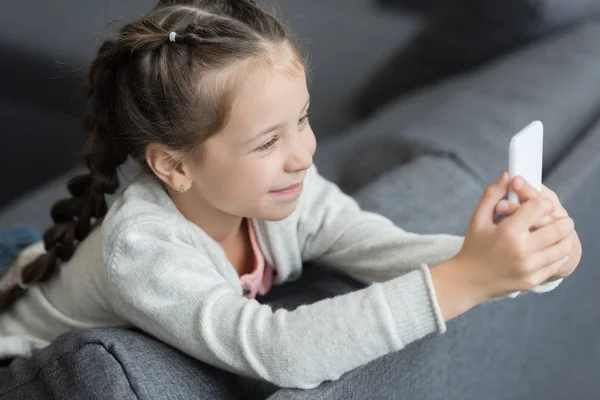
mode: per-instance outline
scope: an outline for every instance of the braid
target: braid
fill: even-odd
[[[95,93],[94,88],[104,90],[113,77],[109,66],[92,63],[89,76],[90,89],[87,95],[93,100],[83,121],[84,129],[93,131],[84,151],[84,159],[90,173],[76,176],[69,180],[67,186],[72,197],[57,201],[51,208],[51,216],[54,224],[44,232],[43,239],[46,252],[22,268],[20,283],[15,285],[0,293],[0,310],[5,310],[24,294],[27,286],[49,280],[56,271],[60,261],[69,261],[74,254],[77,244],[85,239],[94,227],[100,223],[108,210],[105,194],[112,194],[119,188],[118,167],[126,161],[128,152],[108,130],[106,121],[97,118],[98,113],[93,111],[98,103],[103,104],[100,93]],[[114,43],[107,42],[99,49],[99,56],[106,53]]]

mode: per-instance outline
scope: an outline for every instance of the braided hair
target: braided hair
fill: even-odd
[[[271,12],[264,11],[253,0],[162,0],[148,12],[135,21],[127,23],[119,30],[116,38],[104,41],[90,65],[87,76],[87,107],[82,126],[91,134],[84,150],[84,159],[89,172],[70,179],[67,186],[71,197],[57,201],[51,208],[52,225],[44,232],[43,239],[45,252],[21,269],[21,284],[15,284],[0,292],[0,310],[8,309],[27,290],[27,286],[49,280],[56,272],[61,262],[70,260],[78,246],[103,219],[108,209],[105,195],[115,193],[119,187],[118,169],[131,156],[146,173],[152,173],[145,160],[146,147],[153,143],[161,143],[190,156],[195,155],[200,145],[225,125],[235,92],[251,70],[259,64],[272,65],[272,53],[284,46],[292,56],[293,64],[305,69],[306,61],[287,27]],[[224,77],[216,71],[230,71]]]

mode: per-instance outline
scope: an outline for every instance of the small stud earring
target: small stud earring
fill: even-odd
[[[185,185],[183,183],[180,188],[180,192],[183,193],[186,191]]]

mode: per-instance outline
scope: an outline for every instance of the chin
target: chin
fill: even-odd
[[[273,207],[265,212],[257,218],[267,221],[280,221],[288,217],[295,211],[296,207],[296,203],[284,206]]]

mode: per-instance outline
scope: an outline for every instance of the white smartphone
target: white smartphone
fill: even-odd
[[[517,176],[523,177],[528,183],[541,192],[542,184],[543,146],[543,125],[541,121],[534,121],[511,138],[509,146],[509,172],[510,180]],[[509,186],[508,200],[517,204],[521,204],[518,195],[512,190],[512,186]]]

